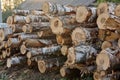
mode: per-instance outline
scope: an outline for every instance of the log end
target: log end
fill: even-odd
[[[108,4],[105,2],[101,3],[100,3],[97,8],[97,14],[100,15],[103,13],[108,13]]]
[[[116,6],[118,7],[115,8],[115,15],[119,17],[120,17],[120,4]]]
[[[0,41],[3,41],[5,38],[5,34],[3,29],[0,29]]]
[[[60,73],[62,77],[65,77],[66,75],[66,68],[62,67],[60,70]]]
[[[76,14],[76,18],[77,22],[81,23],[85,22],[89,14],[89,12],[85,6],[79,6],[77,9]]]
[[[63,36],[57,35],[56,38],[58,44],[63,45],[64,43],[64,39],[61,37]]]
[[[13,24],[14,21],[13,16],[9,16],[7,19],[6,23],[7,21],[7,25],[8,23],[9,25]]]
[[[9,57],[7,60],[7,67],[10,68],[11,66],[11,59]]]
[[[110,66],[110,60],[109,56],[105,50],[103,50],[97,55],[96,59],[97,69],[100,70],[107,70]]]
[[[24,33],[31,33],[32,31],[32,27],[28,24],[27,24],[23,26],[22,29]]]
[[[68,47],[65,45],[63,45],[61,49],[61,51],[62,55],[66,56],[68,53]]]
[[[97,19],[97,24],[99,29],[106,29],[105,25],[104,27],[106,21],[109,17],[109,14],[105,13],[104,13],[100,15],[99,15]]]
[[[77,45],[82,42],[85,42],[86,40],[86,35],[82,28],[75,28],[75,30],[73,30],[71,38],[72,38],[72,40],[73,44]]]
[[[112,44],[108,41],[104,41],[102,44],[101,48],[102,50],[108,48],[112,47]]]
[[[10,56],[11,52],[11,48],[7,48],[6,50],[7,56]]]
[[[44,2],[42,6],[42,9],[44,13],[49,13],[49,3],[48,2]]]
[[[46,69],[46,65],[44,61],[43,60],[39,60],[38,63],[38,68],[41,73],[45,73]]]
[[[120,47],[120,39],[119,37],[118,43],[119,49]]]
[[[22,45],[20,49],[20,52],[23,54],[27,53],[26,52],[26,46],[24,45]]]
[[[7,55],[6,51],[2,51],[2,57],[5,59]]]
[[[27,64],[29,67],[32,63],[31,59],[28,58],[27,60]]]
[[[61,20],[57,17],[53,18],[52,18],[50,23],[50,27],[53,33],[56,34],[60,34],[64,33],[63,24]]]

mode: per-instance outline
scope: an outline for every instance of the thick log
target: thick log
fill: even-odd
[[[63,45],[61,49],[61,53],[64,57],[65,56],[68,54],[68,46],[67,45]]]
[[[46,14],[42,11],[35,10],[31,10],[31,14],[39,16],[45,15]]]
[[[30,10],[15,10],[17,9],[13,10],[13,14],[16,15],[20,15],[25,16],[29,14],[30,14]]]
[[[6,23],[9,25],[13,24],[14,22],[14,17],[13,16],[9,16],[7,19]]]
[[[103,13],[107,13],[114,14],[114,10],[116,6],[115,3],[102,2],[104,3],[100,3],[97,8],[97,14],[98,16],[102,14]]]
[[[26,58],[24,57],[18,56],[20,57],[12,57],[7,59],[7,67],[9,68],[15,65],[22,64],[22,66],[24,62],[25,63],[26,62]]]
[[[116,50],[113,50],[109,48],[108,48],[104,50],[103,50],[97,55],[96,59],[97,69],[98,71],[102,70],[106,70],[111,67],[112,67],[117,63],[119,62],[118,58],[115,56],[118,52],[117,48]]]
[[[72,40],[70,35],[68,36],[61,35],[57,35],[56,38],[58,44],[63,45],[72,45]]]
[[[115,10],[115,15],[119,17],[120,17],[120,4],[118,4],[115,9],[114,12]]]
[[[97,9],[94,7],[88,7],[84,6],[80,6],[77,8],[76,15],[76,21],[80,23],[83,23],[88,22],[86,23],[91,22],[95,22],[97,18]]]
[[[62,16],[60,17],[56,17],[52,18],[50,24],[50,28],[51,28],[53,33],[56,34],[60,34],[68,32],[68,30],[71,29],[73,29],[75,26],[72,25],[76,23],[75,16]],[[68,27],[69,29],[65,29]]]
[[[18,24],[13,24],[9,27],[11,27],[13,32],[15,33],[19,33],[24,32],[22,30],[22,26],[24,25]]]
[[[80,43],[84,43],[88,41],[91,41],[97,38],[98,29],[96,28],[86,28],[78,27],[74,29],[71,36],[73,44],[75,45],[79,45]]]
[[[16,48],[20,46],[21,41],[17,38],[9,38],[7,42],[7,47]]]
[[[21,24],[25,24],[26,22],[26,17],[25,16],[21,16],[15,15],[14,18],[14,23],[19,24],[17,23]]]
[[[56,37],[55,33],[54,35],[51,29],[46,29],[48,30],[45,29],[43,30],[41,30],[38,32],[37,33],[39,37],[39,38],[44,39],[55,39]]]
[[[59,52],[61,47],[60,46],[56,46],[54,45],[46,47],[40,48],[28,48],[24,45],[22,45],[20,49],[20,51],[23,55],[24,54],[28,51],[32,51],[33,49],[33,53],[32,54],[36,53],[36,52],[40,54],[46,55],[57,54],[57,52]]]
[[[103,41],[112,41],[117,40],[120,36],[118,33],[110,31],[111,30],[105,30],[99,29],[99,31],[98,38]]]
[[[76,9],[74,8],[76,7],[70,6],[69,6],[58,4],[47,2],[45,2],[42,7],[42,10],[46,13],[54,14],[55,16],[55,14],[60,15],[73,14],[75,14]]]
[[[102,13],[104,14],[99,15],[97,19],[97,24],[99,29],[104,29],[115,30],[120,29],[120,18],[111,14],[106,13]]]
[[[71,65],[77,63],[85,63],[86,61],[87,60],[93,57],[93,54],[95,57],[97,53],[96,49],[91,46],[81,45],[78,46],[69,48],[67,58],[66,64],[69,65]]]
[[[48,17],[44,15],[45,16],[41,15],[43,16],[32,15],[28,15],[27,17],[26,15],[26,23],[37,22],[49,22],[50,18],[49,20],[49,17]]]
[[[64,61],[67,59],[64,57],[60,57],[56,58],[49,59],[39,60],[38,63],[38,68],[41,73],[45,73],[46,71],[50,71],[52,69],[56,67],[58,68],[64,64]]]
[[[28,39],[39,39],[39,36],[35,33],[31,34],[20,34],[18,37],[18,38],[20,41]]]
[[[22,27],[23,32],[26,33],[30,33],[38,31],[43,31],[41,30],[47,29],[45,30],[49,29],[49,23],[47,22],[42,22],[38,23],[26,24]]]
[[[6,28],[0,29],[0,41],[6,40],[9,35],[13,33],[12,29],[8,27]]]

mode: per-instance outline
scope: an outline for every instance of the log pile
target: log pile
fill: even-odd
[[[7,18],[7,22],[8,26],[1,26],[0,29],[0,49],[1,53],[0,58],[2,59],[6,59],[7,61],[7,67],[9,68],[13,66],[22,64],[26,64],[31,67],[32,66],[36,67],[37,66],[39,71],[42,73],[47,73],[45,72],[59,70],[62,77],[68,76],[72,76],[75,73],[79,74],[80,76],[81,77],[87,74],[93,74],[93,76],[94,80],[103,80],[115,78],[119,72],[120,70],[118,66],[120,63],[120,14],[119,10],[120,5],[117,5],[113,3],[100,3],[97,8],[95,7],[87,6],[79,5],[81,6],[64,5],[47,2],[45,2],[42,7],[42,11],[36,10],[15,10],[13,11],[13,15]]]

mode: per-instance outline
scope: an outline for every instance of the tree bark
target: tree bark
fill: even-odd
[[[77,22],[82,23],[86,23],[91,22],[91,23],[96,21],[97,17],[97,11],[95,7],[89,7],[83,6],[79,6],[77,9],[76,14],[76,18]]]
[[[71,14],[75,14],[76,9],[74,8],[76,7],[63,5],[47,2],[45,2],[42,7],[42,10],[46,13],[54,14],[55,16],[55,14],[58,15],[62,15]]]
[[[23,32],[22,27],[24,25],[18,24],[13,24],[9,27],[11,27],[13,32],[15,33],[19,33]]]
[[[26,17],[25,16],[21,16],[15,15],[14,18],[14,23],[19,24],[25,24],[26,22]]]
[[[13,14],[16,15],[26,16],[26,15],[30,14],[30,10],[15,10],[17,9],[13,10]]]

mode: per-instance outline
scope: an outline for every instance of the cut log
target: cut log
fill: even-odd
[[[20,42],[21,43],[18,38],[9,38],[7,42],[7,47],[15,48],[20,46]]]
[[[115,56],[118,52],[118,50],[113,50],[109,48],[106,48],[108,49],[103,50],[98,54],[96,58],[97,70],[100,70],[98,71],[102,70],[106,70],[111,67],[115,65],[115,64],[119,62],[118,58]]]
[[[56,37],[56,35],[52,33],[52,30],[51,29],[45,30],[46,29],[42,30],[41,30],[38,32],[37,33],[39,37],[39,38],[44,39],[55,39]]]
[[[68,54],[68,46],[67,45],[63,45],[61,49],[61,54],[65,56]]]
[[[56,34],[60,34],[68,32],[69,30],[70,28],[70,30],[74,28],[75,26],[72,25],[76,23],[75,16],[70,16],[72,17],[68,16],[63,16],[61,17],[56,17],[52,18],[50,24],[50,28],[51,28],[53,33]],[[67,28],[67,25],[69,29],[65,29]],[[71,25],[73,26],[70,26]]]
[[[57,35],[56,38],[58,44],[63,45],[72,45],[72,40],[70,35],[68,36],[61,35]]]
[[[11,27],[13,32],[15,33],[19,33],[24,32],[22,30],[22,26],[24,25],[18,24],[12,24]]]
[[[120,39],[119,37],[118,43],[119,49],[120,47]]]
[[[46,16],[42,16],[32,15],[28,15],[26,18],[26,23],[37,22],[49,22],[50,19]]]
[[[45,15],[46,14],[42,11],[35,10],[31,10],[31,14],[41,16],[41,15]]]
[[[120,4],[118,4],[115,9],[114,12],[115,10],[115,15],[119,17],[120,17]]]
[[[41,73],[45,73],[46,71],[50,71],[52,69],[56,67],[58,68],[63,65],[65,60],[67,59],[63,57],[59,57],[57,58],[47,59],[43,60],[39,60],[38,63],[38,68]]]
[[[9,16],[7,19],[6,23],[9,25],[13,24],[14,22],[14,17],[13,16]]]
[[[118,33],[110,31],[111,30],[105,30],[99,29],[99,31],[98,38],[103,41],[112,41],[117,40],[120,36]]]
[[[26,17],[25,16],[21,16],[15,15],[14,18],[14,23],[19,24],[17,23],[21,24],[25,24],[26,22]]]
[[[105,79],[106,73],[105,71],[98,71],[100,72],[97,71],[95,72],[94,72],[93,76],[94,80],[108,80],[110,79]]]
[[[97,17],[97,11],[95,7],[88,7],[84,6],[80,6],[77,8],[76,15],[76,21],[80,23],[89,22],[95,22]]]
[[[26,62],[26,58],[24,57],[19,57],[21,56],[17,57],[12,57],[7,59],[7,67],[10,68],[12,66],[20,64],[24,65],[22,64],[25,63]]]
[[[101,48],[102,50],[108,48],[112,47],[112,43],[108,41],[104,41],[102,44]]]
[[[34,23],[30,24],[25,24],[22,28],[23,32],[26,33],[36,32],[37,31],[41,31],[45,29],[45,30],[49,29],[49,23],[47,22],[39,22],[41,23],[36,23],[32,24]]]
[[[97,14],[98,16],[102,14],[103,13],[107,13],[114,14],[114,10],[116,6],[114,3],[103,2],[105,3],[100,3],[97,8]]]
[[[97,24],[99,29],[104,29],[115,30],[120,29],[120,18],[111,14],[104,13],[100,15],[99,15],[97,19]]]
[[[39,36],[38,35],[33,33],[34,34],[20,34],[18,37],[18,38],[20,41],[28,39],[39,39]]]
[[[69,48],[67,58],[66,64],[69,65],[71,65],[77,63],[85,63],[87,59],[89,59],[93,57],[93,54],[95,57],[97,53],[96,49],[91,46],[82,45],[78,46]]]
[[[75,45],[79,45],[80,43],[84,43],[88,41],[91,41],[97,38],[97,34],[98,32],[97,28],[86,28],[78,27],[74,29],[71,36],[73,44]]]
[[[58,4],[48,2],[44,2],[46,3],[43,3],[42,10],[46,13],[54,14],[61,15],[71,14],[75,14],[75,10],[76,12],[75,7],[71,6],[69,6]]]
[[[16,15],[20,15],[25,16],[29,14],[30,14],[30,10],[15,10],[17,9],[13,10],[13,14]]]
[[[57,54],[57,52],[59,52],[61,47],[60,46],[56,46],[54,45],[46,47],[40,48],[28,48],[24,45],[22,45],[20,49],[20,51],[23,55],[24,54],[28,51],[32,51],[32,49],[35,53],[38,52],[40,54],[46,55]],[[33,54],[34,54],[34,53],[33,52]]]
[[[13,33],[11,28],[7,27],[7,28],[0,29],[0,41],[6,40],[9,35]]]

